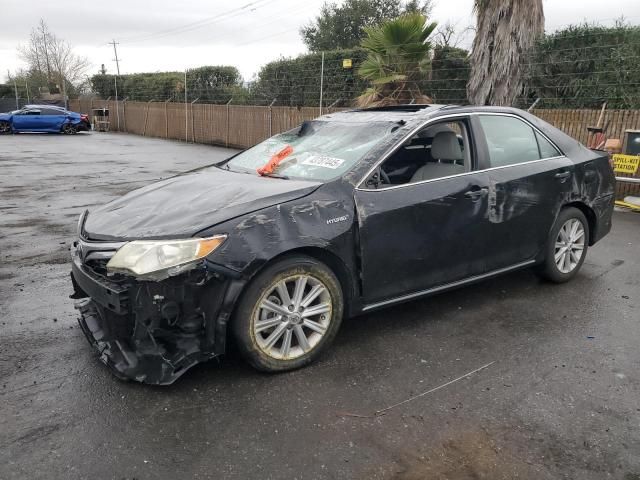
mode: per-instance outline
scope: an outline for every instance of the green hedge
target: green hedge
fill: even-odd
[[[468,55],[468,51],[458,48],[447,46],[436,46],[431,65],[431,80],[425,81],[421,89],[425,93],[432,97],[435,103],[446,104],[467,104],[466,85],[469,79],[470,67]]]
[[[251,85],[251,97],[255,104],[270,104],[274,99],[276,105],[287,106],[314,106],[319,105],[320,97],[320,82],[322,63],[322,53],[311,53],[292,58],[283,58],[263,66],[257,76],[257,80]],[[357,76],[357,68],[366,56],[363,49],[346,49],[325,52],[323,86],[323,105],[328,106],[333,104],[340,105],[351,105],[353,99],[366,88],[367,83]],[[343,59],[352,59],[352,68],[343,68]]]
[[[184,87],[185,79],[184,72],[160,72],[156,73],[143,73],[122,75],[118,77],[118,97],[136,101],[147,101],[151,100],[162,101],[169,100],[184,101]],[[204,103],[226,103],[231,97],[236,89],[242,86],[242,78],[237,68],[230,66],[205,66],[187,71],[187,90],[189,102],[197,98]],[[98,74],[91,77],[92,89],[103,98],[115,97],[115,76]]]
[[[606,101],[609,108],[640,108],[640,26],[619,25],[612,27],[604,27],[587,25],[569,27],[544,37],[537,45],[534,53],[528,57],[527,62],[529,67],[528,92],[529,99],[541,97],[540,108],[596,108]]]

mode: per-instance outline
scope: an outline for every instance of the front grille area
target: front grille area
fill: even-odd
[[[107,269],[107,263],[109,262],[109,258],[89,258],[83,262],[83,267],[89,270],[96,275],[116,284],[121,284],[131,280],[131,277],[127,277],[126,275],[118,273],[112,274],[108,274]]]
[[[89,259],[84,262],[85,266],[90,269],[96,274],[105,277],[107,276],[107,271],[106,266],[109,260],[110,259],[104,259]]]
[[[103,278],[107,278],[111,281],[119,283],[127,279],[124,275],[107,275],[107,270],[106,266],[110,259],[115,253],[125,242],[97,242],[89,241],[83,238],[79,238],[75,243],[76,252],[78,253],[83,267],[95,274]]]

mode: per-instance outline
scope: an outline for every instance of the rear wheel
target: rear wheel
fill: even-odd
[[[245,358],[256,368],[263,371],[278,372],[299,368],[313,361],[333,340],[339,328],[343,313],[343,295],[338,279],[326,265],[310,257],[296,255],[282,260],[268,267],[253,280],[244,293],[233,321],[233,330],[240,350]]]
[[[62,133],[70,135],[76,134],[77,133],[77,129],[73,124],[69,123],[65,123],[62,128]]]
[[[568,207],[561,211],[550,233],[547,244],[545,260],[540,269],[540,273],[549,280],[556,283],[567,282],[577,274],[583,263],[588,249],[589,227],[586,217],[580,210],[574,207]]]
[[[5,121],[0,121],[0,134],[4,134],[11,133],[11,126],[9,122]]]

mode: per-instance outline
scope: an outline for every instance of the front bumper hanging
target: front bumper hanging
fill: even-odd
[[[219,274],[208,269],[205,265],[182,275],[158,282],[138,281],[132,278],[121,276],[115,279],[102,275],[83,263],[78,253],[72,247],[72,280],[75,292],[71,297],[78,299],[74,305],[80,314],[79,324],[90,344],[97,350],[100,360],[108,366],[118,378],[163,385],[172,383],[195,364],[212,358],[224,352],[224,332],[232,305],[225,301],[230,281]]]

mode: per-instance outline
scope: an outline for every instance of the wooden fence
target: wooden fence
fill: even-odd
[[[536,109],[532,113],[563,131],[581,142],[586,144],[587,140],[587,126],[596,126],[601,110],[593,110],[579,109],[575,110],[567,109]],[[607,134],[608,138],[617,138],[622,139],[626,129],[640,129],[640,110],[609,110],[605,112],[604,124],[608,124]]]
[[[245,106],[177,103],[173,102],[122,102],[95,100],[74,100],[69,103],[72,110],[91,114],[92,108],[109,108],[111,130],[132,133],[140,135],[239,148],[247,148],[273,135],[292,128],[319,115],[318,107]],[[533,113],[583,143],[587,141],[587,126],[596,125],[601,110],[537,109]],[[622,138],[626,129],[640,129],[640,110],[608,110],[605,115],[605,121],[608,125],[607,134],[609,138]],[[619,183],[616,197],[621,198],[627,195],[640,196],[640,184]],[[323,113],[331,113],[342,109],[325,109]]]
[[[247,148],[273,135],[292,128],[319,115],[319,109],[315,107],[280,107],[219,105],[205,104],[189,104],[170,102],[120,102],[96,100],[88,101],[70,101],[70,109],[76,111],[90,114],[93,109],[108,108],[110,112],[110,131],[119,131],[154,137],[182,140],[192,142],[240,148]],[[334,112],[341,109],[325,109],[324,113]]]
[[[553,125],[579,141],[586,144],[587,140],[587,126],[596,126],[601,110],[573,109],[536,109],[532,113]],[[608,138],[617,138],[623,140],[625,130],[632,129],[640,129],[640,110],[607,110],[605,115],[603,124],[608,125],[607,132]],[[616,186],[616,199],[622,199],[629,195],[640,196],[640,185],[623,182],[618,182]],[[627,177],[631,175],[616,173],[617,177]],[[640,171],[635,174],[636,178],[640,177]]]

